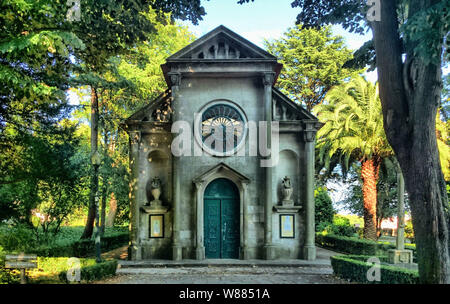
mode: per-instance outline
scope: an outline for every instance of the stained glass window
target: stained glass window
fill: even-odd
[[[235,149],[239,143],[243,140],[244,134],[244,121],[242,116],[235,108],[225,104],[216,104],[204,111],[202,117],[202,142],[210,149],[217,152],[229,152]]]

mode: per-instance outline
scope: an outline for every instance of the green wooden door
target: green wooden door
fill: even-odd
[[[209,184],[205,191],[204,198],[204,231],[205,253],[207,258],[239,258],[240,233],[239,228],[240,224],[239,209],[239,192],[235,185],[230,181],[226,179],[217,179]]]

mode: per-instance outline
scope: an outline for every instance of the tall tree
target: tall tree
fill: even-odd
[[[342,66],[352,58],[352,51],[346,48],[342,37],[332,35],[331,27],[303,29],[300,24],[287,30],[283,37],[277,40],[271,41],[265,41],[265,45],[269,52],[277,57],[283,65],[277,84],[283,92],[296,102],[305,106],[308,111],[311,111],[314,106],[322,102],[326,94],[332,87],[341,83],[353,74],[361,73],[363,71],[344,67]]]
[[[318,116],[319,120],[325,124],[318,133],[317,146],[320,151],[320,159],[328,168],[331,157],[338,153],[343,161],[343,165],[347,168],[350,160],[355,159],[361,163],[361,172],[364,209],[364,237],[368,239],[377,240],[377,223],[376,218],[377,196],[377,184],[380,166],[382,159],[393,153],[385,137],[382,121],[381,106],[375,86],[361,77],[357,77],[344,84],[337,86],[330,90],[326,96],[326,102],[315,107],[314,111]]]
[[[102,163],[99,169],[99,189],[101,189],[102,229],[105,215],[106,197],[111,197],[113,205],[117,204],[119,214],[123,214],[123,210],[128,207],[128,188],[126,174],[126,168],[128,168],[128,136],[118,128],[120,123],[129,116],[165,90],[166,86],[160,66],[168,56],[193,41],[194,37],[185,27],[170,22],[170,16],[166,15],[166,22],[155,24],[155,32],[149,34],[146,41],[139,42],[126,53],[110,58],[105,65],[105,69],[95,78],[98,96],[98,111],[99,115],[98,126],[100,150],[102,155]],[[77,119],[90,120],[90,103],[84,87],[74,90],[80,93],[80,99],[83,107],[76,114]]]
[[[416,242],[420,281],[424,283],[450,283],[449,233],[448,228],[450,209],[436,141],[435,122],[436,112],[440,103],[443,53],[448,60],[448,34],[450,27],[450,2],[446,0],[346,0],[342,1],[326,0],[294,0],[291,5],[301,9],[296,22],[309,26],[320,26],[328,24],[339,24],[352,32],[363,33],[371,28],[374,40],[365,44],[360,50],[357,62],[361,63],[376,62],[386,136],[393,149],[400,164],[404,176],[406,189],[410,196],[411,211]],[[251,0],[239,0],[240,4]]]
[[[98,195],[98,158],[98,95],[96,91],[101,80],[100,75],[105,71],[109,57],[128,53],[136,43],[147,40],[151,34],[156,32],[156,25],[161,22],[167,22],[165,14],[171,12],[171,18],[179,18],[185,20],[191,20],[195,25],[205,13],[198,0],[194,1],[176,1],[164,0],[147,2],[106,0],[99,1],[93,0],[81,0],[80,18],[78,22],[74,22],[73,31],[85,44],[86,48],[74,54],[80,65],[80,76],[77,82],[91,87],[91,150],[92,164],[94,169],[92,178],[89,211],[85,229],[81,238],[90,238],[92,235],[96,212],[95,199]]]

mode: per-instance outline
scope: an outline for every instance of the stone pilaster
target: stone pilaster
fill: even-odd
[[[137,200],[138,185],[139,169],[139,148],[141,137],[141,133],[138,131],[129,131],[130,155],[129,153],[130,161],[130,167],[131,171],[130,178],[130,235],[129,249],[128,247],[129,255],[129,259],[134,260],[139,260],[142,258],[141,254],[141,250],[139,236],[139,223],[140,219],[139,208],[139,203]]]
[[[181,218],[181,214],[180,181],[180,157],[173,156],[173,202],[174,206],[173,239],[172,251],[173,255],[172,258],[177,261],[182,259],[182,248],[180,240]],[[179,92],[179,88],[181,80],[181,75],[178,73],[169,73],[170,78],[172,86],[171,88],[172,98],[173,122],[178,121],[180,117]]]
[[[306,234],[304,247],[303,250],[303,258],[307,260],[315,260],[316,256],[315,239],[315,212],[314,189],[314,166],[315,144],[315,140],[316,130],[313,124],[307,123],[305,126],[304,133],[305,149],[304,168],[306,168],[305,191]]]
[[[205,249],[203,241],[204,237],[203,233],[204,229],[204,208],[202,190],[203,192],[203,182],[195,182],[196,190],[196,223],[197,227],[196,232],[197,230],[196,241],[196,259],[201,260],[205,259]]]
[[[270,260],[274,258],[274,248],[272,244],[272,209],[273,205],[272,194],[272,180],[273,170],[272,166],[267,166],[265,169],[265,202],[264,211],[265,219],[264,226],[265,230],[264,245],[264,251],[265,259]],[[272,124],[272,89],[274,78],[274,73],[270,72],[263,75],[264,92],[264,97],[263,101],[264,107],[264,118],[267,123],[267,147],[270,151],[271,148],[272,134],[271,122]],[[271,155],[267,158],[270,159]]]
[[[404,230],[405,226],[404,211],[404,180],[401,168],[397,160],[395,160],[396,169],[397,173],[398,195],[398,219],[397,230],[396,249],[392,249],[388,250],[388,257],[389,263],[395,264],[400,263],[413,263],[413,252],[410,250],[405,250],[405,245]]]
[[[242,195],[243,199],[243,242],[242,255],[242,259],[247,260],[249,259],[249,249],[248,245],[249,233],[249,226],[248,205],[248,183],[242,183],[243,193]]]
[[[404,199],[404,180],[400,166],[397,161],[397,170],[398,198],[398,219],[397,234],[397,238],[396,242],[397,250],[404,250],[405,248],[405,240],[404,236],[405,224]]]

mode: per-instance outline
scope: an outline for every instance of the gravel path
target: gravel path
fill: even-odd
[[[99,284],[344,284],[348,282],[337,278],[332,275],[332,270],[328,267],[262,267],[232,267],[228,268],[220,267],[198,267],[154,268],[140,268],[118,269],[117,276],[101,281],[95,283]]]

